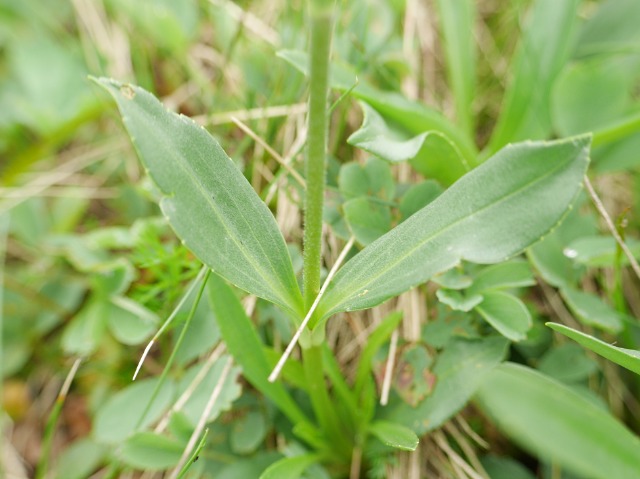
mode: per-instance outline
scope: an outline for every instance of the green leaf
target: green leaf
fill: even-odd
[[[157,315],[140,304],[128,298],[120,296],[115,296],[110,299],[110,309],[108,319],[108,325],[111,332],[117,340],[126,345],[136,345],[141,343],[151,335],[155,330],[159,322]]]
[[[615,310],[601,300],[598,296],[568,287],[564,287],[559,291],[569,307],[579,320],[585,324],[603,330],[613,333],[621,331],[623,324],[623,317]]]
[[[620,52],[631,51],[636,47],[640,38],[640,32],[637,26],[637,20],[640,16],[640,4],[635,0],[609,0],[599,3],[596,13],[582,26],[577,44],[576,56],[583,57],[600,53],[608,53],[619,54]]]
[[[390,166],[384,161],[374,157],[370,157],[364,165],[354,162],[350,162],[343,165],[340,169],[338,180],[339,189],[342,195],[347,199],[365,196],[374,197],[384,200],[389,201],[393,199],[395,194],[395,184]]]
[[[370,308],[427,280],[435,274],[451,268],[463,260],[487,264],[504,261],[540,239],[560,222],[578,194],[588,162],[589,137],[580,137],[567,140],[550,142],[530,142],[508,146],[488,161],[467,174],[430,204],[364,249],[341,268],[328,288],[318,307],[319,317],[325,318],[337,312]]]
[[[305,470],[314,464],[319,462],[319,457],[315,454],[305,454],[297,456],[284,458],[274,463],[265,470],[260,477],[260,479],[297,479],[301,477]]]
[[[487,290],[500,289],[510,289],[531,286],[536,284],[529,266],[528,262],[523,260],[515,260],[497,264],[482,269],[473,276],[473,283],[469,288],[468,293],[480,293]]]
[[[574,340],[583,346],[605,358],[610,360],[623,367],[640,375],[640,351],[626,349],[617,347],[609,344],[594,337],[560,324],[554,323],[545,323],[548,327]]]
[[[448,0],[438,0],[437,4],[442,32],[442,40],[446,63],[449,82],[453,97],[457,120],[470,139],[474,137],[474,115],[473,108],[475,96],[475,57],[476,39],[474,35],[476,14],[475,2],[471,0],[466,0],[458,2],[452,2]]]
[[[507,338],[513,341],[520,341],[526,338],[526,334],[532,326],[531,316],[528,310],[522,301],[513,295],[500,291],[488,291],[483,293],[484,299],[475,309],[480,315],[500,333]]]
[[[364,113],[363,125],[347,139],[348,143],[373,154],[390,162],[411,161],[412,166],[418,171],[427,177],[434,178],[447,185],[451,184],[470,169],[468,162],[462,156],[456,147],[443,133],[436,131],[428,131],[409,138],[403,131],[388,124],[377,111],[366,103],[361,102]]]
[[[427,180],[413,185],[412,185],[403,196],[399,205],[399,209],[402,215],[403,219],[406,219],[427,205],[440,195],[443,191],[442,187],[434,180]]]
[[[402,313],[396,312],[384,318],[368,338],[362,351],[359,357],[356,373],[356,378],[354,382],[355,397],[360,398],[366,381],[371,373],[372,365],[372,361],[376,353],[389,338],[393,332],[398,326],[402,318]]]
[[[432,394],[424,399],[417,407],[413,407],[403,402],[397,402],[389,407],[383,414],[384,419],[403,424],[410,428],[420,436],[439,427],[464,407],[486,376],[504,357],[508,343],[503,337],[492,337],[483,340],[473,341],[458,339],[452,340],[444,351],[438,358],[433,372],[436,376],[436,385]]]
[[[553,115],[554,125],[559,134],[564,136],[602,129],[613,124],[627,114],[632,100],[630,93],[633,81],[633,76],[629,74],[629,67],[625,63],[626,58],[615,57],[597,58],[587,61],[573,63],[565,69],[556,82],[553,92]]]
[[[431,131],[438,132],[450,140],[460,152],[467,163],[472,164],[476,161],[476,147],[469,137],[452,122],[443,116],[439,111],[427,107],[419,102],[413,102],[400,95],[381,91],[373,87],[358,77],[356,73],[344,66],[336,63],[331,65],[331,75],[330,82],[332,87],[343,91],[350,90],[354,96],[368,103],[384,117],[400,126],[410,135],[417,135]],[[278,56],[284,59],[304,74],[308,76],[308,58],[305,52],[288,50],[278,52]]]
[[[251,321],[246,314],[240,302],[231,289],[222,278],[212,273],[207,283],[207,289],[213,312],[220,329],[221,335],[228,349],[238,364],[242,367],[244,377],[257,389],[276,404],[281,411],[294,423],[306,422],[307,420],[304,414],[291,398],[281,383],[277,382],[272,383],[267,380],[270,373],[269,363],[263,350],[263,346],[255,330]]]
[[[563,252],[563,243],[557,232],[554,232],[527,250],[527,255],[531,263],[540,276],[549,284],[556,287],[562,287],[571,285],[577,282],[578,275],[574,264]]]
[[[489,455],[481,458],[481,463],[491,479],[536,479],[536,476],[527,468],[509,456],[501,457]]]
[[[444,289],[439,289],[436,293],[438,300],[452,308],[454,310],[466,312],[470,311],[483,301],[483,296],[478,294],[468,295],[456,290]]]
[[[222,373],[226,364],[230,359],[227,354],[218,360],[202,379],[192,392],[189,398],[182,408],[185,417],[189,419],[194,427],[198,422],[214,390],[220,381]],[[241,389],[238,383],[238,377],[240,373],[240,368],[232,367],[222,386],[218,397],[206,420],[210,422],[217,418],[222,412],[230,409],[232,404],[241,395]],[[187,371],[178,383],[178,389],[183,391],[187,390],[204,365],[198,363]]]
[[[618,246],[614,238],[609,236],[591,236],[579,238],[569,244],[564,250],[564,254],[578,263],[593,267],[611,267],[616,263],[618,254]],[[626,238],[627,245],[636,258],[640,258],[640,242],[631,238]],[[629,261],[626,255],[620,255],[619,262],[624,265],[628,265]]]
[[[379,420],[372,423],[369,427],[369,432],[377,438],[384,444],[397,449],[408,451],[413,451],[418,447],[419,440],[415,433],[410,429],[397,423]]]
[[[441,286],[450,290],[461,290],[469,288],[473,282],[472,278],[466,274],[459,268],[454,268],[438,274],[431,278],[431,281]]]
[[[56,472],[55,477],[58,479],[85,479],[91,476],[94,471],[98,468],[108,453],[108,449],[105,445],[98,444],[91,439],[85,439],[75,441],[59,455],[55,469]]]
[[[511,68],[512,80],[508,85],[500,115],[488,147],[489,155],[510,142],[519,141],[530,138],[537,139],[545,138],[549,135],[551,126],[550,113],[550,95],[553,84],[558,74],[569,58],[572,37],[577,23],[577,8],[580,0],[536,0],[531,7],[526,25]]]
[[[253,452],[260,446],[266,435],[267,431],[267,427],[264,414],[258,411],[251,411],[235,420],[231,431],[230,440],[231,449],[238,454],[249,454]]]
[[[120,457],[125,464],[136,469],[149,470],[153,471],[167,469],[176,465],[180,459],[184,449],[185,445],[173,439],[150,432],[139,432],[128,438],[124,443],[122,448]]]
[[[391,229],[391,213],[389,207],[366,197],[359,197],[348,201],[343,204],[344,215],[348,226],[358,242],[363,245],[368,245],[387,232]]]
[[[549,349],[540,360],[537,368],[541,373],[565,383],[579,382],[584,380],[598,369],[597,363],[586,355],[583,349],[575,343],[565,343]]]
[[[73,354],[84,356],[91,354],[96,350],[104,334],[107,324],[108,315],[111,308],[109,302],[97,297],[91,297],[88,302],[76,315],[66,327],[62,337],[62,347],[67,354]]]
[[[100,407],[95,416],[93,432],[95,438],[100,442],[111,444],[116,444],[126,439],[135,429],[159,380],[158,378],[138,381],[113,395]],[[149,411],[140,425],[141,430],[159,418],[162,413],[170,406],[174,396],[175,385],[169,381],[164,381]]]
[[[586,478],[592,479],[635,478],[640,470],[640,439],[628,430],[609,413],[593,404],[577,392],[535,371],[520,365],[507,363],[495,369],[486,376],[476,396],[479,406],[493,418],[499,428],[528,451]]]
[[[188,118],[167,111],[155,97],[139,87],[102,78],[94,80],[114,97],[121,112],[125,126],[144,165],[164,196],[160,204],[173,229],[183,242],[200,260],[241,289],[273,302],[296,314],[301,314],[302,299],[285,243],[272,214],[218,143],[201,127]]]

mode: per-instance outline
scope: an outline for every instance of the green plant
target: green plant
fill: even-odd
[[[48,420],[37,475],[41,478],[53,467],[58,477],[85,477],[101,467],[113,478],[129,470],[166,471],[167,477],[350,477],[407,477],[402,451],[414,451],[427,477],[561,477],[564,472],[593,478],[637,476],[640,452],[633,398],[640,382],[614,363],[638,374],[637,300],[633,300],[638,251],[632,210],[610,219],[595,190],[601,172],[623,168],[633,179],[638,132],[636,27],[625,19],[640,15],[632,0],[606,1],[600,9],[581,12],[579,0],[536,0],[487,15],[487,5],[436,1],[442,50],[434,53],[445,68],[447,83],[429,85],[446,114],[397,93],[413,76],[398,57],[398,19],[410,8],[394,2],[359,0],[337,12],[329,2],[309,1],[310,53],[288,49],[265,53],[252,34],[278,47],[300,45],[306,27],[294,6],[279,5],[283,43],[231,3],[219,2],[207,13],[194,2],[155,2],[150,18],[126,0],[107,1],[108,18],[125,20],[141,31],[133,59],[138,86],[103,77],[92,79],[114,97],[132,143],[153,185],[144,180],[117,205],[113,218],[91,217],[88,200],[71,208],[63,199],[47,205],[39,198],[0,206],[12,210],[8,239],[3,356],[7,376],[37,367],[40,359],[56,360],[53,338],[76,361]],[[177,92],[164,101],[190,113],[267,107],[297,101],[303,81],[296,69],[309,77],[308,130],[282,159],[267,143],[281,144],[281,120],[256,123],[265,139],[239,139],[223,125],[212,128],[220,142],[188,117],[169,112],[157,98],[177,87],[181,74],[203,94],[179,101]],[[69,446],[57,459],[54,438],[78,363],[77,392],[87,397],[92,432]],[[222,75],[213,78],[185,58],[200,23],[215,25]],[[494,29],[498,58],[479,59],[472,27],[478,23]],[[53,149],[86,112],[80,106],[61,118],[41,144]],[[8,182],[38,157],[30,147],[9,139],[5,146],[26,155],[10,163]],[[286,204],[302,211],[303,232],[280,227],[273,214]],[[491,61],[511,64],[504,92],[495,90],[495,74],[480,70]],[[610,232],[601,235],[587,198],[593,199]],[[354,328],[353,354],[339,342],[347,324]],[[140,346],[151,337],[137,369],[127,346]],[[491,455],[467,442],[478,434],[490,442]],[[37,260],[32,267],[17,267],[16,253]],[[246,79],[243,91],[234,91],[237,67]],[[518,27],[505,27],[510,16],[526,18]],[[165,218],[151,217],[157,201]],[[306,143],[304,166],[295,160]],[[508,46],[519,38],[512,60]],[[234,32],[226,15],[239,21]],[[93,172],[108,176],[108,165]],[[497,54],[483,44],[483,54]]]

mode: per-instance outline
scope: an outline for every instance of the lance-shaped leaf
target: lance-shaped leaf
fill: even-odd
[[[363,309],[372,307],[427,280],[435,274],[453,267],[461,260],[487,264],[501,262],[518,253],[545,235],[560,222],[578,194],[588,164],[589,136],[583,136],[555,142],[528,142],[507,146],[492,158],[463,177],[435,200],[392,230],[369,245],[346,264],[337,274],[319,305],[319,317],[325,318],[337,312]]]
[[[120,83],[110,79],[101,78],[94,80],[107,90],[117,102],[126,128],[141,160],[164,196],[160,204],[173,229],[183,242],[201,261],[241,289],[273,302],[296,314],[301,312],[302,300],[284,240],[272,214],[233,162],[208,132],[186,117],[167,111],[155,97],[139,87]]]
[[[527,450],[585,479],[637,478],[640,470],[640,439],[608,412],[568,387],[532,369],[511,363],[505,363],[491,371],[484,379],[476,396],[478,404],[494,421],[498,428]]]
[[[640,351],[627,349],[614,346],[594,337],[560,324],[550,322],[545,324],[552,329],[574,340],[583,346],[633,372],[640,375]]]

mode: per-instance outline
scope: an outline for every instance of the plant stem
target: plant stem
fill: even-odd
[[[324,374],[322,345],[315,345],[303,350],[303,364],[307,385],[307,391],[311,400],[316,417],[321,428],[325,433],[334,451],[344,452],[346,461],[349,460],[353,445],[346,437],[344,429],[341,425],[328,393]]]
[[[309,105],[308,148],[305,166],[306,188],[304,211],[304,232],[303,283],[305,310],[310,308],[320,289],[320,276],[321,268],[323,204],[325,177],[326,152],[328,123],[327,106],[328,78],[332,28],[332,2],[320,0],[310,0],[309,4],[311,29],[310,58],[310,82]]]

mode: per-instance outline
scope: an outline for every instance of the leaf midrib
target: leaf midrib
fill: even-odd
[[[213,212],[227,234],[232,240],[238,249],[259,274],[264,284],[271,284],[265,276],[265,271],[248,252],[247,248],[240,242],[234,236],[219,212],[217,205],[213,202],[198,175],[197,176],[187,161],[183,161],[183,156],[178,153],[178,148],[167,148],[166,150],[169,154],[176,162],[187,175],[196,185],[200,194],[206,198],[207,202],[212,208]],[[167,137],[160,135],[155,135],[165,147],[172,146]],[[271,261],[269,261],[270,268],[277,279],[279,286],[283,286],[280,276],[275,270]],[[207,161],[200,148],[195,145],[193,146],[201,160]],[[281,291],[278,291],[279,298],[286,307],[293,309],[289,302],[283,299]],[[183,116],[176,116],[175,120],[183,122],[186,126],[188,121],[192,121]],[[175,197],[175,191],[169,192],[163,191],[165,197],[170,199]],[[228,197],[233,201],[233,195],[228,194],[228,189],[221,182],[221,186],[225,191]],[[241,213],[239,216],[247,226],[250,226],[245,216]],[[256,241],[267,259],[269,257],[264,250],[260,241]],[[256,236],[250,227],[249,228],[253,237],[257,240]],[[192,125],[199,128],[194,122]],[[286,287],[283,290],[288,291]],[[142,93],[138,90],[138,94]],[[248,276],[244,273],[243,276]],[[160,108],[163,108],[160,104]],[[239,271],[236,267],[236,271]]]
[[[529,188],[550,176],[562,168],[567,166],[564,162],[549,171],[543,175],[508,194],[501,197],[496,201],[472,212],[449,224],[423,240],[392,264],[383,270],[377,275],[369,279],[363,286],[370,285],[389,272],[419,249],[432,240],[472,216],[482,212],[490,208],[498,205],[509,198],[516,195]],[[326,317],[337,312],[335,308],[344,303],[347,298],[343,295],[339,302],[327,312],[322,315]],[[578,156],[584,147],[578,151]],[[336,283],[334,281],[333,286],[335,287]],[[439,198],[434,201],[438,201]]]

